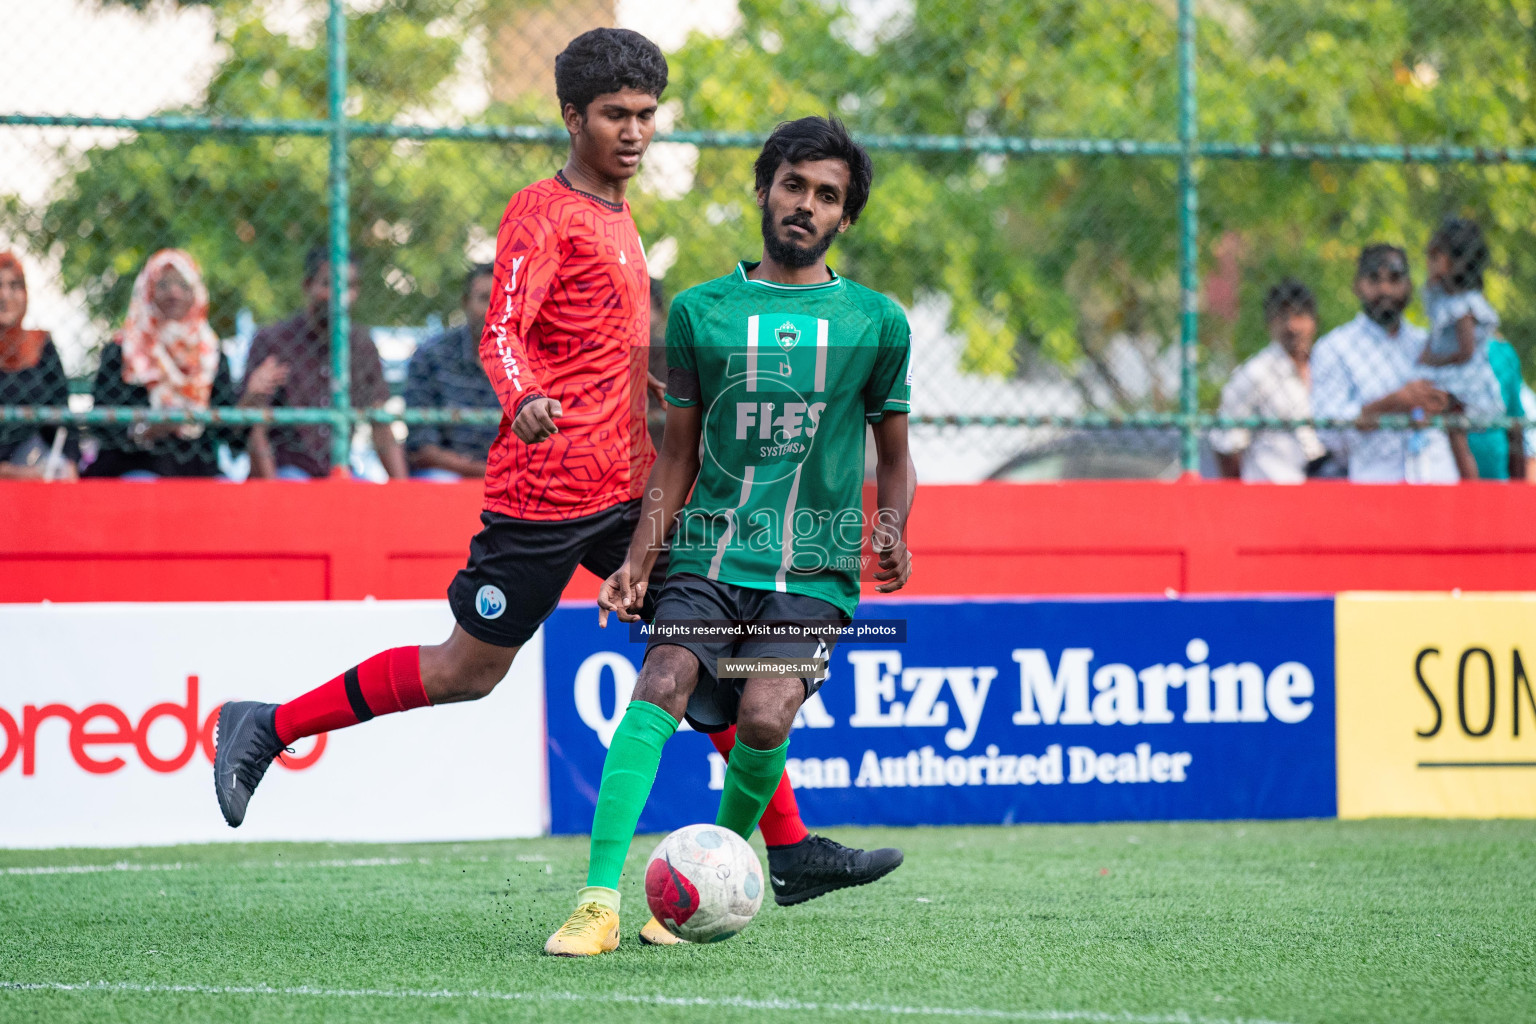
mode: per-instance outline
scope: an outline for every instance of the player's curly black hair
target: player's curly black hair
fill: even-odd
[[[1446,283],[1457,291],[1483,288],[1483,273],[1490,259],[1490,253],[1481,230],[1475,222],[1464,218],[1446,217],[1430,240],[1428,251],[1441,253],[1446,256],[1451,266],[1450,278]]]
[[[1316,317],[1317,311],[1315,296],[1305,284],[1293,277],[1286,277],[1269,289],[1264,301],[1263,308],[1266,322],[1292,312],[1300,312]]]
[[[597,28],[576,36],[555,59],[555,81],[557,95],[563,111],[566,104],[574,105],[584,116],[588,107],[597,96],[632,88],[659,98],[668,84],[668,64],[660,49],[646,37],[632,30],[609,28]]]
[[[754,165],[755,185],[758,190],[768,190],[781,164],[828,159],[842,159],[850,170],[850,181],[844,205],[850,224],[856,221],[868,200],[873,178],[873,164],[868,152],[853,139],[842,122],[834,117],[810,116],[778,125],[768,139]]]

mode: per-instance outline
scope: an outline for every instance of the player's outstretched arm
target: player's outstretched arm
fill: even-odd
[[[880,593],[890,593],[903,588],[911,572],[911,559],[905,543],[906,522],[916,492],[916,479],[908,448],[908,416],[904,413],[887,412],[872,428],[876,449],[876,473],[877,507],[873,532],[873,546],[878,562],[874,577],[879,583],[875,589]]]
[[[625,563],[603,583],[599,596],[599,625],[606,626],[608,611],[616,612],[621,621],[636,621],[647,587],[649,575],[666,542],[671,526],[690,493],[700,470],[699,453],[702,413],[699,405],[686,406],[668,405],[662,442],[657,460],[648,479],[639,518]]]

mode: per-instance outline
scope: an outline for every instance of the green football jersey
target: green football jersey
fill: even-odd
[[[752,263],[741,263],[731,274],[681,292],[673,302],[667,328],[668,366],[697,374],[699,398],[667,394],[671,404],[703,407],[701,469],[691,499],[683,509],[671,543],[669,573],[690,573],[744,587],[808,595],[830,602],[851,617],[859,599],[860,547],[868,527],[861,506],[867,423],[910,410],[910,329],[903,310],[887,297],[838,276],[816,285],[787,285],[747,278]]]

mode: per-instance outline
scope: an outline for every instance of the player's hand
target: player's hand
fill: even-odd
[[[910,576],[912,568],[912,559],[904,540],[896,537],[892,546],[884,550],[876,550],[878,568],[873,574],[873,578],[878,581],[885,581],[876,586],[877,593],[892,593],[902,588]]]
[[[513,433],[526,444],[537,444],[560,431],[554,420],[562,414],[561,404],[556,400],[544,397],[537,397],[524,402],[512,424]]]
[[[616,613],[621,622],[639,621],[644,596],[648,588],[648,582],[645,578],[635,579],[638,575],[627,561],[603,582],[598,597],[600,627],[605,628],[609,611]]]
[[[660,406],[666,407],[665,395],[666,393],[666,383],[654,374],[648,372],[647,377],[647,390]]]

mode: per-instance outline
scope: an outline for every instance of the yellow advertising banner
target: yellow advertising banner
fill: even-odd
[[[1337,666],[1338,812],[1341,818],[1384,816],[1474,817],[1536,817],[1536,594],[1446,594],[1344,593],[1336,598]]]

